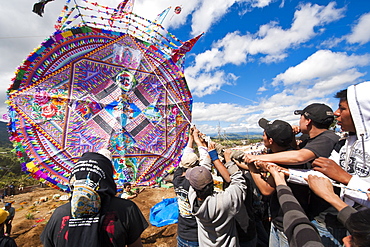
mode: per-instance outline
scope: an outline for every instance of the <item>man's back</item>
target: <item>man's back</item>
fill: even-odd
[[[52,246],[81,246],[81,242],[86,246],[124,246],[132,243],[139,238],[142,232],[148,225],[136,204],[131,201],[115,197],[112,197],[107,208],[103,210],[103,215],[100,217],[96,217],[86,218],[85,221],[77,222],[73,221],[69,222],[71,218],[71,204],[69,203],[63,205],[57,208],[53,214],[40,237],[45,247]],[[99,235],[101,244],[95,243],[89,244],[94,234]],[[74,228],[74,234],[71,234],[71,229]],[[95,229],[99,232],[94,233]]]
[[[191,187],[189,193],[189,198],[191,205],[193,214],[196,216],[199,228],[198,234],[199,236],[199,246],[239,246],[234,216],[238,213],[240,209],[246,209],[242,207],[245,197],[246,183],[240,170],[231,175],[231,184],[225,191],[208,196],[199,208],[196,207],[197,200],[195,191]]]
[[[175,192],[177,196],[179,208],[178,227],[178,235],[182,238],[189,241],[198,241],[198,234],[197,223],[195,217],[191,214],[190,203],[189,205],[188,195],[190,186],[190,182],[186,179],[183,173],[186,169],[179,167],[175,172],[173,181]]]

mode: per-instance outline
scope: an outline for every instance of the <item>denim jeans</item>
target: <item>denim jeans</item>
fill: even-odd
[[[315,220],[311,220],[311,224],[312,222],[317,229],[321,238],[322,244],[326,247],[335,247],[339,246],[339,247],[343,246],[342,242],[342,238],[346,236],[348,231],[344,228],[338,228],[326,227],[326,225]]]
[[[188,241],[178,236],[177,237],[177,246],[180,247],[197,247],[199,246],[199,242],[195,241]]]
[[[289,247],[288,239],[287,238],[283,231],[281,231],[275,227],[273,223],[271,223],[270,235],[269,242],[269,246],[272,247]]]

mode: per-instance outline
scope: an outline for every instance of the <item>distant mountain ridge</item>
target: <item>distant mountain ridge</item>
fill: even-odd
[[[264,133],[258,132],[235,132],[233,133],[222,133],[220,134],[221,138],[234,139],[238,140],[253,139],[261,139],[263,134]],[[219,134],[217,133],[213,133],[211,134],[206,134],[209,136],[213,138],[218,138]]]

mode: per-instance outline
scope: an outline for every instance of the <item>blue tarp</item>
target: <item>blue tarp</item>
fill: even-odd
[[[168,199],[164,199],[160,202],[153,206],[150,210],[150,217],[149,219],[151,224],[155,226],[160,227],[167,225],[173,224],[178,222],[178,209],[177,198],[166,198]]]

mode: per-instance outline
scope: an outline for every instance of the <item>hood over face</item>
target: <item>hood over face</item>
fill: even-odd
[[[116,184],[113,178],[113,167],[111,161],[105,156],[99,153],[91,152],[85,152],[73,168],[71,175],[70,184],[72,188],[75,181],[87,179],[97,186],[96,191],[101,195],[106,195],[115,196],[117,189]]]
[[[370,81],[366,82],[350,86],[347,91],[347,98],[349,107],[356,130],[356,135],[359,140],[364,139],[369,139],[370,131],[370,99],[369,95],[370,89]]]

